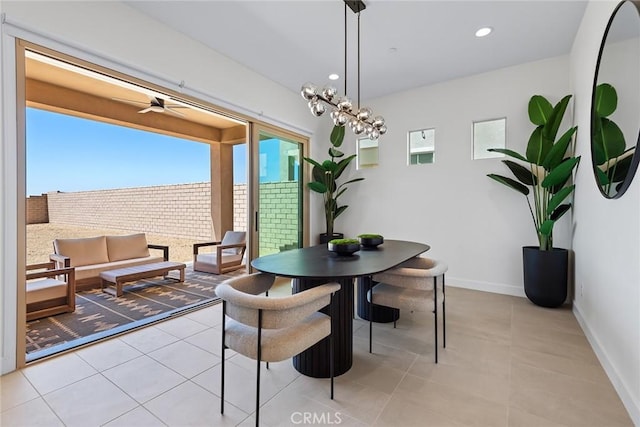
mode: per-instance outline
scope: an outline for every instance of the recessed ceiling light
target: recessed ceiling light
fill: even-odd
[[[484,27],[479,29],[478,29],[475,34],[476,37],[484,37],[488,35],[492,32],[492,28],[490,27]]]
[[[339,75],[335,73],[333,73],[329,75],[329,79],[332,80],[337,80],[339,79]]]

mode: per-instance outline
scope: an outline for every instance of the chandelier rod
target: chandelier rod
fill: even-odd
[[[347,96],[347,45],[348,47],[347,40],[347,4],[345,1],[344,6],[344,96]]]
[[[360,109],[360,12],[358,12],[357,15],[357,71],[357,108]]]

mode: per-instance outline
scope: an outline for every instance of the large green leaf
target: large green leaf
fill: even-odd
[[[542,166],[548,171],[554,168],[561,163],[565,155],[572,138],[578,127],[573,127],[563,134],[558,141],[554,144],[544,160]]]
[[[330,141],[333,146],[337,148],[341,146],[343,142],[345,133],[345,127],[343,126],[334,126],[330,136]]]
[[[509,149],[495,148],[489,148],[491,149],[487,149],[487,151],[492,152],[496,152],[504,154],[522,161],[528,162],[526,158],[520,154],[514,151]]]
[[[623,133],[622,132],[615,122],[605,118],[601,118],[600,132],[595,135],[594,142],[598,155],[602,154],[604,158],[596,158],[597,164],[602,164],[607,160],[612,159],[621,155],[625,151],[626,145]]]
[[[532,173],[530,169],[526,168],[519,164],[509,160],[503,160],[502,162],[508,167],[517,179],[521,182],[526,185],[536,185],[537,181],[537,177]]]
[[[563,182],[567,180],[575,166],[579,163],[580,157],[572,157],[566,159],[562,162],[547,175],[541,184],[542,187],[546,188],[554,186]]]
[[[325,160],[322,164],[322,168],[326,171],[333,172],[335,175],[335,171],[338,169],[339,165],[333,161],[329,160]]]
[[[336,209],[335,213],[334,214],[334,219],[336,218],[348,208],[348,205],[343,205]]]
[[[327,188],[323,183],[316,181],[312,182],[310,182],[307,184],[310,189],[314,191],[322,194],[327,192]]]
[[[550,219],[546,219],[542,224],[539,229],[540,234],[544,235],[545,236],[549,236],[552,234],[553,228],[555,222]]]
[[[595,170],[597,178],[599,185],[604,186],[608,185],[611,182],[608,175],[602,171],[599,167],[597,167],[593,170]]]
[[[530,120],[532,123],[538,126],[542,126],[546,124],[552,112],[553,108],[551,104],[547,99],[542,96],[538,95],[531,96],[528,106],[528,112]]]
[[[544,126],[543,133],[546,138],[552,141],[554,141],[563,118],[570,99],[572,95],[567,95],[558,102],[554,108],[548,121]]]
[[[601,117],[606,117],[610,115],[615,111],[617,107],[617,103],[618,99],[616,90],[613,86],[607,83],[602,83],[596,87],[595,102],[594,108],[597,114]]]
[[[354,154],[340,160],[337,164],[335,169],[334,170],[334,175],[335,179],[338,179],[342,174],[345,169],[349,164],[352,160],[356,158],[356,154]]]
[[[547,208],[547,212],[553,212],[575,189],[575,185],[571,185],[563,188],[550,199]]]
[[[495,174],[488,174],[487,176],[499,182],[508,187],[513,189],[526,196],[529,194],[529,189],[524,185],[519,182],[514,180],[510,178]]]
[[[552,141],[544,137],[543,132],[543,126],[538,126],[532,134],[527,145],[526,155],[527,161],[541,166],[543,162],[553,145]]]
[[[316,161],[312,159],[307,157],[303,157],[304,160],[310,163],[316,167],[318,168],[322,168],[322,165]]]
[[[570,204],[565,204],[561,205],[556,209],[552,212],[550,216],[551,220],[556,221],[560,218],[571,208],[571,204],[569,203]]]
[[[627,176],[632,163],[633,156],[628,156],[617,162],[615,169],[615,172],[612,179],[613,182],[619,182],[624,180]]]
[[[333,147],[330,147],[328,151],[328,153],[331,157],[335,158],[339,158],[344,156],[344,153],[337,149]]]

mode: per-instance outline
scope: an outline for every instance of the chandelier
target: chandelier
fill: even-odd
[[[380,116],[375,116],[370,108],[366,107],[360,108],[360,12],[367,7],[362,0],[344,0],[345,6],[345,52],[344,95],[339,96],[335,87],[326,86],[321,89],[313,83],[305,83],[301,89],[301,96],[308,101],[308,105],[312,114],[319,117],[328,110],[335,126],[348,126],[357,135],[364,134],[374,141],[386,133],[387,129],[384,118]],[[357,16],[357,56],[357,79],[357,103],[355,107],[352,102],[347,96],[347,5]]]

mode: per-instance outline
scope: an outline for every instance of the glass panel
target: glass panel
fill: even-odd
[[[368,138],[361,138],[357,140],[357,165],[358,169],[365,167],[372,167],[378,165],[378,140],[372,140]]]
[[[259,251],[258,256],[266,255],[296,248],[302,247],[302,199],[301,162],[302,144],[259,131],[259,163],[258,192],[259,206],[258,233]]]
[[[486,151],[490,148],[506,148],[506,118],[489,120],[474,122],[473,125],[473,159],[480,159],[504,157],[502,153],[497,153]]]
[[[409,156],[409,164],[411,165],[435,163],[435,129],[422,129],[408,132],[408,144],[409,148],[408,152]]]

